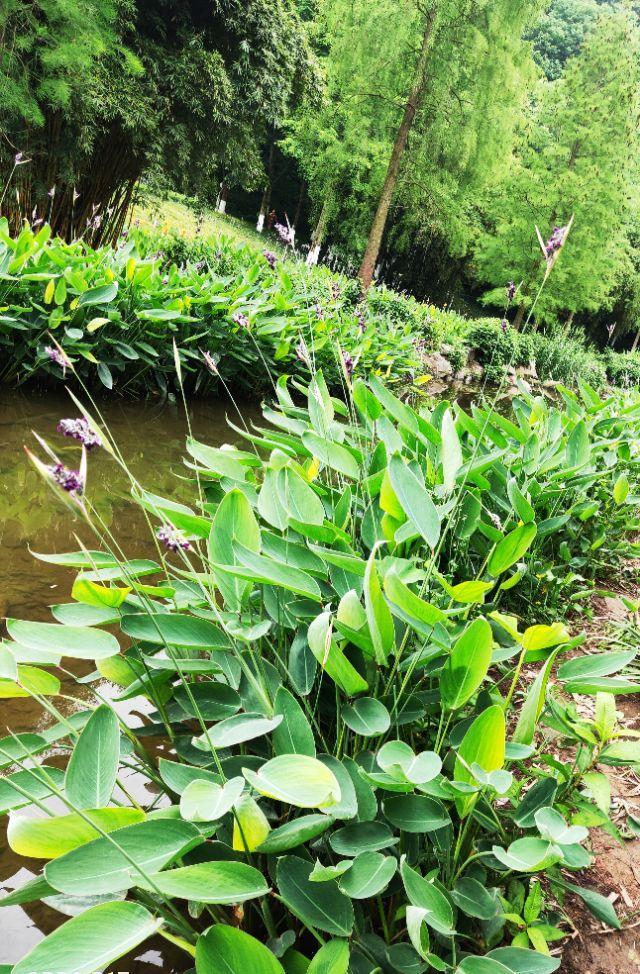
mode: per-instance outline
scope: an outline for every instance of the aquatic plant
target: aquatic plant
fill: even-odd
[[[581,654],[561,617],[542,624],[536,615],[545,585],[563,545],[581,544],[572,524],[589,525],[585,492],[593,491],[599,531],[616,532],[638,506],[630,483],[637,467],[640,399],[621,395],[602,400],[586,386],[582,400],[566,390],[562,407],[522,392],[509,419],[483,406],[411,407],[375,378],[354,381],[346,402],[331,396],[321,372],[308,384],[277,382],[277,404],[264,408],[264,427],[236,429],[247,449],[186,441],[195,499],[191,507],[164,499],[132,480],[132,492],[152,528],[173,541],[152,560],[130,557],[92,515],[89,486],[84,485],[83,514],[97,531],[99,548],[37,557],[77,570],[70,603],[53,606],[51,623],[9,619],[1,654],[3,697],[29,695],[56,721],[43,732],[13,735],[0,741],[0,761],[16,769],[0,782],[0,811],[9,812],[8,843],[17,855],[46,862],[36,877],[0,900],[0,907],[43,899],[72,916],[13,966],[13,973],[102,969],[155,933],[184,950],[186,970],[265,974],[458,971],[462,974],[550,973],[560,965],[547,946],[563,936],[561,900],[569,890],[612,927],[620,923],[611,903],[576,879],[591,860],[585,825],[608,821],[601,767],[640,761],[639,741],[617,724],[614,692],[636,692],[640,686],[616,675],[636,653]],[[97,670],[82,681],[95,694],[96,706],[65,717],[58,707],[59,681],[52,670],[63,660],[92,659]],[[138,732],[118,718],[117,702],[136,699],[152,707],[150,723]],[[85,410],[85,418],[117,463],[124,463],[100,417]],[[65,772],[39,759],[58,741],[71,752]],[[545,748],[543,729],[553,729],[568,758],[560,762]],[[154,796],[142,805],[129,792],[132,771]],[[595,695],[594,718],[577,713],[572,696]],[[120,688],[113,705],[102,692],[104,679]],[[530,580],[526,604],[514,596]]]

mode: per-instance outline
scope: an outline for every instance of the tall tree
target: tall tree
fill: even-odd
[[[0,8],[0,63],[2,67],[0,109],[2,113],[0,167],[10,172],[16,150],[32,161],[17,170],[15,186],[7,197],[14,225],[34,211],[51,218],[55,230],[68,236],[81,230],[95,240],[116,235],[140,174],[154,170],[177,188],[211,195],[220,180],[253,189],[263,175],[261,151],[267,132],[285,116],[315,76],[304,27],[291,0],[32,0],[4,0]]]
[[[479,184],[494,171],[496,160],[503,159],[510,143],[515,111],[522,98],[521,76],[529,61],[528,49],[522,42],[522,30],[541,5],[535,0],[431,0],[427,5],[419,4],[421,40],[403,112],[394,140],[359,274],[364,290],[371,283],[392,201],[401,179],[403,160],[408,149],[411,159],[408,169],[427,187],[426,196],[434,197],[432,184],[440,178],[433,160],[440,159],[440,169],[455,181]],[[424,148],[422,169],[416,170],[415,160],[419,153],[420,142]],[[418,134],[418,153],[411,154],[411,139]],[[454,155],[448,150],[457,139],[458,151]],[[464,158],[463,165],[456,156],[461,152]]]
[[[592,32],[588,35],[579,55],[567,63],[565,74],[558,81],[543,84],[525,126],[510,176],[495,187],[486,207],[486,228],[479,240],[474,260],[479,278],[495,287],[486,294],[487,303],[503,304],[505,280],[521,282],[519,320],[525,308],[530,306],[546,272],[546,262],[533,227],[538,226],[546,244],[555,226],[564,226],[574,217],[570,237],[536,305],[538,315],[547,320],[600,309],[612,300],[614,287],[628,268],[629,251],[628,228],[634,213],[633,199],[637,191],[639,137],[638,122],[640,84],[640,34],[637,19],[628,9],[603,9]]]

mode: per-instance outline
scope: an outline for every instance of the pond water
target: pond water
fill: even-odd
[[[88,547],[97,547],[92,531],[59,502],[30,463],[22,449],[25,444],[38,450],[32,430],[47,440],[67,465],[77,467],[78,447],[55,432],[58,419],[79,414],[65,392],[41,394],[0,391],[0,616],[53,621],[48,606],[69,600],[74,571],[36,560],[30,551],[51,553],[78,549],[78,538]],[[176,405],[113,401],[101,402],[100,409],[129,467],[143,486],[163,496],[189,500],[190,488],[182,462],[187,426],[184,410]],[[127,495],[127,478],[103,450],[90,452],[87,493],[128,557],[153,557],[155,553],[145,520]],[[13,964],[65,918],[59,913],[39,903],[2,909],[0,913],[0,964]],[[190,405],[189,419],[194,437],[212,445],[237,441],[237,435],[227,427],[225,415],[235,418],[232,403],[197,401]],[[119,971],[142,972],[182,970],[189,966],[187,956],[161,941],[145,944],[139,957],[124,958],[115,965]],[[0,737],[9,728],[16,732],[37,729],[52,721],[43,719],[41,708],[27,700],[3,700],[0,709]],[[3,828],[0,834],[0,894],[10,891],[27,881],[43,865],[36,860],[30,873],[8,847]],[[79,708],[81,703],[63,699],[59,708],[67,713]],[[128,718],[134,727],[145,719],[143,714],[129,709]],[[70,679],[62,689],[78,696],[78,685]],[[255,407],[240,406],[246,419],[258,415]],[[63,761],[62,755],[46,757],[49,764]],[[108,695],[111,688],[105,684],[100,690]],[[76,673],[90,672],[90,664]],[[87,687],[86,700],[92,697]]]

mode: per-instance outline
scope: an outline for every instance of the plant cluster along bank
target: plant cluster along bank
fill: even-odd
[[[53,606],[51,623],[9,618],[3,649],[2,695],[34,697],[49,713],[47,730],[0,739],[0,759],[15,770],[1,780],[0,812],[9,813],[7,844],[36,875],[0,900],[0,907],[44,900],[73,915],[17,961],[12,973],[100,969],[159,932],[183,953],[185,971],[275,974],[411,974],[432,969],[449,974],[552,974],[561,965],[556,949],[567,933],[564,899],[574,893],[606,925],[617,928],[624,918],[582,875],[592,862],[588,827],[601,825],[615,832],[606,767],[636,767],[640,761],[638,737],[619,723],[615,696],[640,690],[625,672],[637,650],[581,653],[582,638],[568,630],[563,612],[589,579],[635,555],[640,397],[623,391],[604,398],[582,382],[579,395],[563,389],[558,405],[522,391],[504,416],[483,405],[411,408],[375,377],[353,380],[348,398],[332,397],[321,372],[306,385],[281,379],[261,429],[235,431],[233,447],[186,441],[194,500],[179,505],[131,479],[132,494],[153,527],[158,556],[146,560],[119,548],[91,507],[90,473],[95,450],[105,449],[126,469],[109,431],[91,413],[61,421],[58,432],[79,444],[77,470],[56,460],[61,441],[41,442],[33,462],[56,493],[95,530],[96,548],[37,556],[75,571],[71,601]],[[58,709],[58,664],[83,658],[96,664],[81,686],[95,691],[95,705],[65,718]],[[127,726],[110,701],[113,694],[148,715],[143,728]],[[60,741],[71,750],[66,772],[41,758]],[[126,790],[132,770],[146,785],[141,805]]]
[[[220,239],[187,241],[176,235],[136,230],[116,248],[93,249],[81,240],[69,244],[51,237],[47,225],[37,232],[25,228],[16,239],[8,235],[6,223],[0,223],[0,377],[6,383],[55,380],[74,371],[92,387],[98,379],[106,388],[130,395],[165,394],[175,389],[173,341],[179,346],[185,382],[190,393],[214,392],[221,382],[258,393],[269,389],[279,374],[307,374],[320,367],[334,389],[352,375],[378,374],[390,380],[419,380],[443,368],[443,375],[484,376],[490,381],[501,381],[509,369],[534,371],[538,378],[573,384],[579,376],[595,386],[637,384],[640,380],[640,355],[599,353],[565,332],[516,331],[495,319],[472,320],[419,302],[384,287],[373,287],[361,302],[358,282],[336,275],[326,268],[309,268],[281,251],[274,253]]]

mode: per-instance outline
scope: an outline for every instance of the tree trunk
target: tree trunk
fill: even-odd
[[[426,72],[430,47],[436,15],[436,9],[433,5],[427,14],[420,54],[416,65],[413,83],[405,107],[402,120],[397,132],[376,212],[372,223],[366,248],[358,276],[361,282],[363,293],[367,291],[372,282],[384,231],[408,139],[427,81]]]
[[[325,200],[315,229],[312,234],[310,246],[306,261],[307,266],[313,266],[317,265],[322,245],[328,224],[330,212],[330,197],[328,196]]]
[[[297,228],[301,214],[307,185],[305,179],[301,183],[296,209],[292,225],[294,230]]]
[[[258,233],[262,232],[269,209],[273,176],[274,158],[274,141],[272,137],[270,144],[269,156],[267,170],[267,181],[264,190],[261,202],[256,229]]]
[[[513,328],[517,331],[519,331],[522,325],[524,319],[525,309],[524,304],[520,304],[518,307],[515,318],[513,322]]]
[[[226,209],[228,192],[228,188],[224,180],[220,185],[220,193],[218,199],[216,208],[217,212],[222,214],[226,213]]]
[[[636,334],[631,348],[631,353],[635,353],[637,349],[638,345],[640,341],[640,329],[639,329]]]

